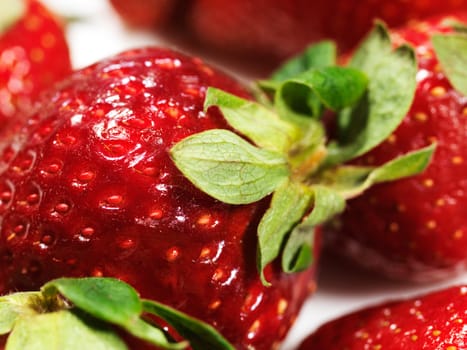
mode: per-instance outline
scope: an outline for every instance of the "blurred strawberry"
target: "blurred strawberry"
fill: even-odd
[[[366,349],[405,350],[436,349],[457,350],[464,349],[466,336],[465,323],[465,313],[467,309],[467,286],[455,286],[406,300],[394,301],[356,311],[324,324],[301,344],[298,350],[317,350],[338,349],[355,350]]]
[[[392,26],[404,24],[411,20],[437,14],[450,13],[454,11],[467,10],[466,0],[428,1],[382,1],[362,0],[350,2],[342,0],[331,2],[299,0],[283,1],[249,0],[232,1],[220,0],[195,0],[184,3],[174,1],[154,0],[150,1],[146,0],[129,1],[111,0],[117,10],[128,23],[146,26],[160,26],[169,22],[173,28],[184,28],[190,37],[194,34],[199,41],[214,49],[249,57],[259,55],[276,62],[302,50],[310,43],[327,38],[336,40],[340,49],[348,49],[354,46],[371,27],[374,19],[381,19]]]
[[[70,73],[71,67],[68,47],[66,42],[62,23],[37,0],[2,0],[0,19],[0,123],[3,127],[8,120],[24,112],[28,112],[32,103],[43,89]]]
[[[396,43],[408,43],[414,46],[418,58],[417,91],[410,110],[401,125],[384,143],[359,159],[358,165],[375,165],[408,151],[433,142],[438,144],[432,163],[423,174],[412,178],[376,186],[360,197],[350,201],[344,214],[329,227],[328,237],[333,251],[343,254],[360,264],[395,278],[425,280],[441,278],[465,268],[467,261],[467,223],[465,216],[467,185],[466,181],[467,165],[467,125],[466,120],[467,104],[465,78],[461,73],[467,66],[467,41],[465,35],[456,31],[455,22],[461,23],[467,16],[442,17],[414,23],[410,26],[391,32]]]

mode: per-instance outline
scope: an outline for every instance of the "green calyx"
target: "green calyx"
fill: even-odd
[[[467,67],[467,30],[464,28],[463,30],[459,30],[455,33],[445,35],[437,34],[432,37],[432,41],[435,52],[440,63],[450,82],[454,87],[458,91],[463,95],[467,95],[467,72],[465,68]]]
[[[315,228],[343,210],[347,199],[358,195],[374,184],[398,179],[422,172],[428,164],[434,150],[433,145],[414,152],[377,167],[359,167],[342,164],[362,155],[381,143],[396,129],[410,108],[416,88],[417,63],[413,49],[405,45],[394,49],[384,24],[376,23],[375,27],[355,53],[347,67],[336,66],[335,47],[331,42],[323,42],[313,46],[272,74],[270,80],[258,82],[258,94],[262,103],[242,99],[213,88],[208,89],[204,109],[218,107],[235,133],[227,130],[210,130],[184,139],[171,149],[171,155],[176,165],[193,184],[216,199],[231,204],[248,204],[271,195],[270,204],[258,227],[258,244],[257,265],[263,284],[270,284],[264,274],[264,267],[279,257],[285,272],[296,272],[305,269],[313,262],[313,239]],[[323,117],[326,110],[332,111],[336,119],[336,138],[328,137]]]
[[[21,0],[2,0],[0,3],[0,35],[8,29],[22,17],[26,11],[26,6],[25,1]]]
[[[235,348],[211,326],[167,306],[151,300],[141,299],[133,288],[120,280],[109,278],[61,278],[49,282],[43,286],[39,292],[23,292],[0,297],[0,335],[9,334],[5,350],[22,350],[26,349],[45,350],[75,350],[85,349],[108,350],[128,350],[127,346],[116,332],[116,327],[161,349],[177,350],[189,347],[193,349],[233,350]],[[175,342],[167,335],[163,329],[147,318],[148,315],[153,315],[171,325],[185,341]]]

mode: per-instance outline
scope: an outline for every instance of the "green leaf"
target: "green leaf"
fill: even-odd
[[[117,279],[109,278],[90,278],[64,278],[56,279],[44,285],[42,290],[45,295],[49,295],[59,293],[64,296],[69,300],[77,307],[102,320],[123,326],[125,326],[138,318],[142,312],[142,305],[138,295],[132,287],[125,283]]]
[[[333,142],[329,144],[329,153],[325,164],[330,165],[342,163],[365,153],[385,140],[399,125],[407,113],[412,103],[416,87],[416,79],[417,65],[413,49],[407,46],[402,46],[388,54],[381,56],[381,52],[375,52],[374,58],[369,51],[367,58],[368,62],[359,62],[370,78],[367,95],[354,107],[343,111],[339,116],[338,124],[339,130],[339,143]]]
[[[361,71],[355,68],[335,67],[327,67],[319,69],[311,69],[283,83],[276,93],[275,104],[282,118],[287,120],[289,114],[302,116],[309,116],[318,117],[319,109],[316,103],[318,101],[326,107],[332,110],[340,110],[346,107],[354,105],[362,96],[366,89],[368,82],[366,75]]]
[[[304,50],[304,52],[286,61],[284,64],[271,74],[270,78],[271,82],[275,83],[282,82],[291,78],[293,78],[301,73],[313,68],[322,68],[336,65],[336,46],[334,42],[330,41],[323,41],[310,46]],[[265,84],[269,84],[266,81]]]
[[[203,350],[207,349],[214,350],[234,350],[235,348],[219,333],[211,326],[187,315],[154,301],[146,300],[142,300],[144,311],[157,316],[163,319],[171,325],[181,336],[190,341],[190,346],[195,350]]]
[[[378,183],[392,181],[404,178],[418,174],[424,171],[430,162],[435,149],[435,145],[431,145],[419,150],[413,151],[392,160],[378,167],[366,167],[350,166],[340,167],[322,174],[327,186],[338,192],[345,198],[351,198],[360,194],[373,185]]]
[[[208,88],[205,101],[205,109],[214,106],[218,107],[231,127],[250,139],[259,147],[285,154],[292,143],[298,139],[300,135],[300,130],[293,125],[281,119],[273,112],[260,104],[240,98],[218,89],[212,88]]]
[[[17,319],[22,316],[29,315],[33,315],[36,313],[31,306],[37,298],[39,298],[41,294],[37,292],[23,292],[21,293],[17,293],[0,297],[0,334],[5,334],[9,333],[12,329]]]
[[[461,34],[441,35],[432,35],[432,42],[437,56],[443,69],[452,85],[460,92],[464,95],[467,95],[467,34]]]
[[[313,260],[313,246],[315,227],[323,223],[344,210],[345,204],[345,199],[337,192],[332,189],[319,185],[315,185],[311,187],[313,195],[313,208],[310,214],[299,224],[292,231],[285,245],[282,257],[282,267],[284,271],[289,273],[301,271],[309,267]]]
[[[263,284],[269,286],[270,284],[266,279],[263,272],[266,265],[278,257],[285,238],[292,228],[295,225],[300,221],[310,205],[311,193],[305,186],[293,182],[285,181],[273,194],[270,207],[266,212],[260,222],[258,228],[258,253],[257,260],[258,268]]]
[[[140,318],[143,310],[142,304],[136,291],[129,285],[117,279],[111,278],[91,278],[78,279],[68,278],[63,278],[54,280],[46,284],[42,289],[44,294],[49,295],[59,293],[64,296],[80,309],[101,320],[120,326],[135,336],[150,342],[165,349],[183,349],[187,345],[183,343],[170,343],[166,337],[164,332],[157,328],[153,327]]]
[[[2,34],[17,21],[26,13],[26,1],[10,0],[0,0],[0,35]]]
[[[21,317],[15,322],[15,326],[7,341],[6,350],[80,350],[84,349],[101,350],[126,350],[127,348],[125,344],[112,330],[89,318],[85,323],[82,318],[67,310],[62,310],[56,312],[41,314],[31,317]]]
[[[177,143],[170,151],[172,158],[178,168],[195,186],[211,196],[225,203],[232,204],[245,204],[257,201],[272,193],[285,178],[289,177],[289,172],[287,162],[281,154],[255,147],[237,135],[227,130],[214,129],[190,136]]]
[[[373,28],[360,45],[352,56],[350,66],[361,69],[366,72],[372,72],[374,69],[374,65],[378,65],[378,62],[392,51],[392,45],[389,33],[384,23],[380,21],[376,21]]]

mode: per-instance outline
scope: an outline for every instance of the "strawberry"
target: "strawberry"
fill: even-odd
[[[405,152],[436,141],[437,147],[432,163],[422,175],[376,186],[360,197],[350,201],[344,214],[329,227],[326,236],[333,251],[350,257],[353,261],[394,278],[424,280],[443,278],[463,268],[467,262],[467,224],[463,210],[467,204],[464,193],[467,189],[465,184],[466,162],[467,157],[465,140],[466,130],[465,116],[467,109],[466,99],[467,91],[462,85],[462,76],[451,71],[460,69],[459,63],[453,63],[452,57],[461,57],[465,66],[467,54],[464,34],[454,34],[453,22],[467,19],[467,17],[453,16],[433,19],[416,23],[408,27],[392,31],[392,37],[397,43],[406,42],[414,45],[418,60],[417,90],[410,109],[398,129],[382,144],[358,160],[355,164],[374,165]],[[446,45],[457,48],[446,51]],[[457,40],[456,44],[452,45],[452,40]],[[437,45],[434,51],[433,43]]]
[[[433,151],[431,146],[397,158],[379,167],[340,169],[338,163],[364,153],[395,127],[406,112],[415,86],[414,54],[409,47],[400,47],[382,57],[369,52],[362,62],[386,62],[373,69],[335,67],[335,51],[328,42],[307,51],[306,65],[292,61],[267,81],[261,82],[262,91],[248,91],[238,83],[195,58],[165,49],[151,48],[128,51],[76,72],[45,94],[0,159],[0,220],[0,293],[34,289],[57,277],[115,277],[132,285],[142,296],[164,303],[214,326],[238,349],[271,349],[278,346],[295,318],[302,303],[314,286],[314,267],[319,254],[319,225],[343,208],[345,200],[374,183],[411,175],[424,169]],[[353,147],[333,145],[327,150],[327,138],[320,118],[325,110],[354,112],[363,105],[376,123],[361,126],[361,132],[370,135],[364,140],[357,137]],[[367,102],[366,93],[378,95],[386,101],[386,86],[390,87],[393,110],[384,113],[384,123],[378,123],[381,105]],[[399,70],[399,79],[381,88],[381,82],[395,70]],[[347,180],[356,174],[358,178],[352,184]]]
[[[428,349],[438,349],[457,350],[464,349],[466,336],[465,323],[465,315],[467,308],[467,286],[463,285],[448,288],[405,300],[387,302],[360,310],[331,321],[321,326],[300,345],[299,350],[346,349],[350,350],[363,349],[381,349],[394,350],[405,349],[409,350]]]
[[[35,0],[5,0],[0,7],[0,123],[2,127],[10,118],[18,118],[18,115],[29,111],[32,103],[43,89],[49,86],[54,82],[63,78],[71,72],[71,66],[68,48],[63,30],[62,23],[39,2]]]

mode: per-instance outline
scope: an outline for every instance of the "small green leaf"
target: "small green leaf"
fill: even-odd
[[[101,350],[127,350],[125,343],[110,329],[105,327],[100,323],[92,319],[84,320],[68,310],[62,310],[56,312],[41,314],[31,317],[21,317],[16,321],[15,326],[7,341],[6,350],[80,350],[84,349]]]
[[[172,158],[180,171],[197,187],[209,195],[225,203],[232,204],[245,204],[257,201],[272,193],[282,181],[289,176],[289,172],[287,162],[281,154],[255,147],[237,135],[227,130],[214,129],[190,136],[177,143],[170,151]]]
[[[312,69],[284,82],[276,92],[275,105],[279,112],[282,118],[286,117],[290,114],[296,114],[303,116],[310,116],[319,117],[318,113],[319,109],[316,103],[318,101],[326,107],[332,110],[340,110],[346,107],[354,105],[362,96],[366,89],[368,82],[366,75],[361,71],[355,68],[335,67],[326,67],[319,69]]]
[[[271,74],[270,79],[274,82],[282,82],[291,78],[293,78],[301,73],[313,68],[322,68],[336,65],[336,46],[334,42],[330,41],[323,41],[310,46],[304,50],[304,52],[288,60],[278,69]]]
[[[300,130],[293,125],[281,119],[273,112],[260,104],[240,98],[218,89],[212,88],[208,88],[205,101],[205,109],[214,106],[218,107],[231,127],[250,139],[259,147],[285,154],[292,143],[298,139],[300,135]]]
[[[17,293],[0,297],[0,334],[5,334],[9,333],[12,329],[17,319],[22,316],[28,315],[32,315],[36,313],[31,306],[37,298],[40,298],[41,293],[35,292],[23,292],[21,293]]]
[[[464,95],[467,95],[467,34],[462,34],[440,35],[432,35],[432,42],[437,56],[451,84],[460,92]]]
[[[392,160],[378,167],[367,167],[349,166],[339,167],[333,170],[325,172],[323,176],[328,187],[332,188],[346,198],[351,198],[360,194],[373,185],[378,183],[392,181],[415,175],[424,171],[428,165],[433,155],[435,149],[435,145],[431,145],[424,148],[406,154]]]
[[[214,350],[234,350],[235,348],[219,333],[211,326],[187,315],[154,301],[146,300],[142,300],[144,311],[157,316],[163,319],[171,325],[181,336],[190,341],[190,346],[195,350],[203,350],[207,349]]]
[[[389,33],[384,23],[380,21],[376,21],[373,28],[360,45],[352,56],[350,66],[361,69],[366,72],[371,72],[375,69],[374,66],[379,64],[378,62],[392,51],[392,45]]]
[[[144,340],[157,346],[157,348],[168,350],[180,350],[188,348],[188,342],[184,341],[175,343],[169,340],[167,335],[159,328],[147,322],[141,318],[137,318],[132,322],[122,326],[127,332],[136,337]]]
[[[270,284],[266,279],[263,272],[266,265],[278,257],[285,238],[292,228],[295,225],[300,221],[310,205],[311,193],[305,186],[293,182],[285,181],[273,194],[270,207],[266,212],[260,222],[258,228],[258,253],[257,260],[258,268],[263,284],[269,286]]]
[[[187,345],[183,343],[170,343],[167,339],[163,331],[150,325],[140,318],[143,310],[142,304],[136,291],[129,285],[117,279],[111,278],[94,278],[63,278],[54,280],[46,284],[42,289],[43,293],[47,295],[54,294],[58,292],[72,302],[78,308],[85,311],[96,318],[119,326],[135,336],[152,343],[164,349],[183,349]]]
[[[345,199],[337,192],[332,189],[319,185],[315,185],[311,187],[313,195],[313,208],[310,214],[299,224],[292,231],[285,245],[282,257],[282,267],[284,271],[289,273],[301,271],[309,267],[313,260],[313,244],[315,229],[318,226],[344,210],[345,204]]]
[[[139,317],[142,312],[142,306],[138,295],[132,287],[125,283],[117,279],[109,278],[64,278],[56,279],[44,285],[42,290],[45,295],[59,293],[64,296],[69,300],[77,307],[87,312],[97,318],[105,321],[124,326],[132,322]]]
[[[339,143],[330,142],[328,157],[325,164],[329,165],[342,163],[365,153],[385,140],[399,125],[407,113],[412,103],[416,87],[416,79],[417,65],[413,49],[407,46],[403,46],[381,57],[380,53],[376,53],[375,57],[371,57],[371,52],[367,58],[371,62],[365,62],[361,65],[370,70],[364,70],[370,78],[367,95],[353,108],[345,110],[340,113],[338,122],[339,132]]]
[[[26,11],[26,1],[10,0],[0,0],[0,35],[4,32],[24,15]]]
[[[418,174],[424,171],[429,164],[431,160],[436,147],[436,145],[434,144],[418,150],[410,152],[394,159],[373,170],[370,174],[368,180],[372,184],[397,180]]]

